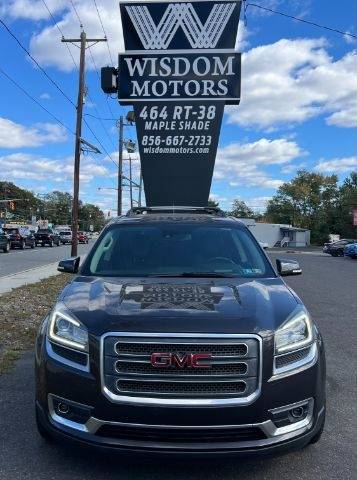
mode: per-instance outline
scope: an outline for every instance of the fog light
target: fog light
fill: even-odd
[[[302,406],[294,408],[290,411],[291,415],[294,419],[301,419],[306,416],[307,410]]]
[[[49,410],[50,414],[55,421],[65,424],[69,421],[79,423],[77,424],[82,424],[86,423],[91,416],[92,407],[59,397],[49,394],[48,398],[49,406]]]
[[[271,416],[272,421],[274,422],[275,426],[279,428],[283,427],[304,421],[307,418],[312,416],[314,402],[313,399],[308,399],[303,401],[288,405],[276,408],[269,411]]]
[[[58,412],[63,415],[67,415],[68,414],[70,409],[69,407],[70,406],[65,403],[61,402],[57,405]]]

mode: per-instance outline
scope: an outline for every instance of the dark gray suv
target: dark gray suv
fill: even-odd
[[[291,260],[278,260],[276,273],[262,248],[244,224],[210,209],[185,210],[175,207],[175,213],[162,209],[136,209],[112,222],[104,229],[78,272],[79,256],[59,262],[60,271],[78,273],[62,292],[52,310],[43,321],[36,343],[36,410],[38,429],[42,435],[107,450],[192,454],[254,455],[287,451],[318,441],[324,428],[325,408],[325,358],[321,334],[302,301],[285,283],[282,276],[302,274],[298,263]]]

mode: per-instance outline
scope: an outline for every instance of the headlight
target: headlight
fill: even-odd
[[[60,306],[56,306],[50,315],[48,334],[50,340],[54,342],[70,348],[77,349],[83,351],[88,351],[88,331],[79,321],[71,316],[66,310]]]
[[[307,312],[299,309],[298,311],[294,311],[284,324],[275,332],[275,354],[279,354],[298,349],[311,344],[313,340],[313,333],[312,322]]]

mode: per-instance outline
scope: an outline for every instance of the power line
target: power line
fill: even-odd
[[[117,121],[117,119],[113,117],[112,118],[108,118],[98,117],[94,115],[89,113],[85,113],[84,116],[88,116],[94,118],[98,120],[107,121]]]
[[[45,107],[37,100],[31,95],[20,85],[9,75],[0,67],[0,72],[11,82],[29,98],[48,114],[59,124],[65,128],[72,134],[74,135],[74,132],[51,112]]]
[[[42,1],[50,16],[56,28],[58,29],[64,39],[64,35],[62,30],[56,22],[54,17],[45,0]],[[102,144],[98,139],[93,130],[85,120],[84,121],[88,128],[101,146],[103,150],[105,150]],[[82,28],[82,23],[77,10],[72,0],[70,2]],[[67,43],[66,44],[67,48],[70,54],[72,60],[77,70],[78,70],[78,66]],[[103,123],[102,126],[105,132],[113,146],[114,146],[111,138]],[[90,55],[92,59],[94,65],[96,69],[96,67],[92,53],[90,47],[89,49]],[[92,97],[88,93],[88,97],[92,102],[94,104]],[[98,119],[100,115],[96,107],[95,106],[95,109],[98,115]],[[75,106],[73,102],[73,106]]]
[[[31,54],[24,46],[20,41],[18,38],[10,29],[2,19],[0,19],[0,22],[7,31],[10,34],[20,47],[23,50],[42,72],[46,77],[56,88],[72,105],[72,106],[76,107],[74,103],[70,98],[62,89],[55,80],[53,80],[51,76],[47,73],[45,69],[41,67],[41,66],[37,61]]]
[[[98,7],[96,0],[93,0],[97,13],[99,19],[103,32],[104,36],[108,39],[103,23]],[[107,47],[111,63],[112,66],[114,66],[114,64],[109,46],[109,41],[107,41]]]
[[[348,32],[342,31],[338,29],[321,24],[311,21],[306,20],[302,18],[287,14],[287,13],[275,10],[253,3],[246,3],[245,8],[245,13],[250,5],[259,9],[267,11],[271,13],[277,14],[287,18],[291,19],[307,24],[323,29],[337,33],[342,35],[351,37],[357,40],[357,35],[352,34]]]
[[[59,26],[54,17],[45,0],[41,0],[44,5],[51,18],[54,25],[58,30],[62,37],[64,37],[64,35],[63,31]],[[78,70],[78,66],[76,62],[69,46],[66,42],[65,45],[69,53],[73,63],[74,64],[76,69]]]
[[[77,18],[79,22],[81,29],[83,25],[78,13],[77,9],[74,4],[72,0],[70,0],[70,2]]]
[[[99,72],[98,68],[95,61],[90,47],[89,46],[89,51],[91,59],[92,62],[95,70],[98,77],[99,83],[101,80],[101,76]],[[117,120],[115,119],[114,118],[114,114],[112,110],[108,101],[108,96],[106,96],[106,101],[108,110],[110,114],[113,118],[113,120]],[[100,116],[98,113],[99,117],[96,119],[100,120]]]
[[[3,26],[14,39],[20,47],[29,57],[36,65],[46,77],[57,89],[71,104],[75,109],[77,108],[75,104],[66,94],[57,83],[52,78],[41,66],[37,61],[31,54],[24,46],[17,37],[10,29],[2,19],[0,19],[0,22]],[[100,141],[95,133],[86,120],[84,118],[84,122],[94,137],[107,155],[116,166],[118,166],[106,149]],[[55,118],[50,112],[32,97],[19,85],[9,76],[2,70],[0,71],[19,88],[30,98],[38,104],[53,117]],[[80,21],[80,18],[72,0],[70,0],[79,21]],[[55,119],[61,124],[68,130],[72,133],[74,133],[57,118]]]
[[[101,147],[102,149],[111,161],[118,167],[117,161],[116,163],[100,141],[86,120],[87,119],[83,119],[83,121],[86,125],[89,130],[92,134],[93,136]]]

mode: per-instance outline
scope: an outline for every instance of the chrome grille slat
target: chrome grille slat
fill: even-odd
[[[183,349],[190,349],[191,353],[204,353],[208,352],[213,355],[222,356],[232,356],[240,358],[245,358],[250,357],[250,348],[246,343],[240,342],[235,343],[231,342],[224,342],[220,343],[214,342],[202,342],[198,341],[194,342],[184,341],[167,341],[160,343],[157,341],[146,341],[140,342],[136,341],[132,341],[124,343],[122,339],[116,341],[112,350],[105,353],[112,355],[131,355],[133,356],[142,355],[150,349],[151,351],[162,352],[171,351],[173,346],[177,352]],[[252,346],[252,357],[256,357],[256,346]]]
[[[257,336],[230,335],[180,334],[146,334],[129,334],[108,335],[103,343],[102,358],[104,381],[105,389],[115,397],[132,398],[165,398],[187,398],[190,402],[194,398],[206,399],[213,398],[251,398],[256,395],[260,387],[260,376],[261,368],[259,355],[261,346]],[[193,354],[211,354],[210,368],[193,368],[186,365],[184,369],[173,366],[164,368],[151,365],[151,353],[174,353],[178,355]]]
[[[238,383],[245,383],[244,379],[239,378],[235,378],[227,379],[223,377],[212,380],[212,378],[203,377],[200,379],[195,377],[190,379],[182,378],[183,377],[178,378],[173,376],[173,378],[167,377],[165,378],[161,377],[139,376],[134,377],[126,375],[120,375],[120,381],[140,382],[159,383],[172,383],[172,382],[185,384],[186,383],[197,383],[195,382],[204,383]]]
[[[116,385],[119,392],[128,394],[136,391],[141,394],[143,393],[150,394],[158,394],[168,396],[176,395],[180,397],[186,397],[188,392],[197,396],[207,396],[207,390],[199,391],[196,382],[189,383],[185,382],[186,388],[184,392],[179,389],[179,385],[177,381],[173,382],[160,382],[155,389],[149,384],[140,385],[140,390],[138,386],[131,385],[131,388],[123,388],[122,386],[130,384],[127,380],[118,379]],[[226,395],[232,395],[243,394],[246,390],[247,387],[245,382],[233,382],[226,386],[226,390],[231,390],[226,392]],[[217,396],[221,395],[221,385],[216,382],[211,385],[210,395]],[[202,384],[198,384],[200,387]]]

